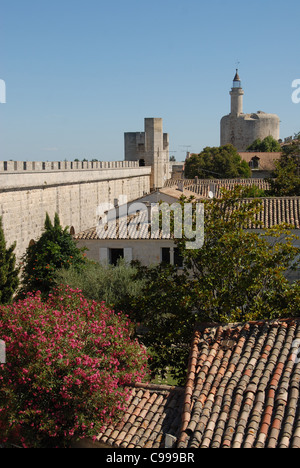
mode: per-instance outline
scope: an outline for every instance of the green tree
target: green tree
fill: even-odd
[[[268,136],[262,140],[260,139],[256,139],[247,149],[247,151],[269,152],[281,152],[281,146],[277,140],[275,140],[271,135],[269,136]]]
[[[134,297],[139,295],[142,289],[143,281],[136,277],[137,273],[137,267],[126,264],[125,260],[121,258],[116,266],[108,264],[106,265],[87,260],[83,268],[79,270],[73,266],[69,268],[63,268],[57,272],[56,283],[68,285],[74,289],[80,289],[86,298],[100,302],[104,301],[109,306],[115,309],[125,311],[127,308],[127,296]]]
[[[258,228],[257,215],[263,207],[258,199],[242,200],[244,195],[242,187],[236,187],[232,192],[224,191],[222,199],[205,200],[205,239],[201,249],[186,249],[186,238],[178,239],[177,243],[185,262],[185,269],[181,272],[170,266],[159,265],[153,268],[143,268],[138,275],[146,280],[142,296],[131,303],[136,319],[143,322],[148,331],[144,338],[144,343],[153,350],[154,357],[152,364],[154,370],[164,372],[166,365],[170,367],[173,375],[181,379],[185,376],[190,341],[195,324],[199,322],[223,323],[275,318],[280,316],[297,314],[300,306],[299,285],[291,286],[285,276],[300,251],[294,244],[294,238],[288,226],[281,226],[260,232],[244,229],[250,225]],[[188,200],[181,200],[183,204]]]
[[[202,179],[209,178],[214,178],[218,179],[227,178],[247,178],[251,176],[251,171],[248,164],[242,160],[236,149],[232,145],[228,144],[220,147],[207,147],[199,154],[194,154],[186,161],[185,168],[185,177],[191,179],[197,177]]]
[[[53,288],[56,284],[55,278],[58,270],[64,268],[68,268],[71,266],[79,270],[84,267],[85,262],[83,251],[77,247],[67,228],[63,229],[57,213],[56,212],[53,225],[47,212],[44,227],[44,231],[40,237],[36,242],[31,243],[23,257],[22,282],[21,294],[29,292],[41,291],[42,295],[47,295]]]
[[[16,246],[15,242],[11,247],[7,248],[3,228],[2,221],[2,217],[0,217],[0,304],[7,304],[11,302],[19,284],[19,269],[16,265],[16,257],[14,251]]]
[[[266,196],[266,192],[265,190],[260,188],[256,185],[251,185],[253,186],[245,187],[243,189],[243,196],[246,198],[261,198]]]
[[[269,195],[274,196],[300,196],[300,141],[293,141],[292,143],[283,146],[283,152],[279,161],[275,161],[275,169],[271,175],[271,177],[267,179],[270,185]]]
[[[298,144],[300,141],[300,131],[294,134],[294,140],[298,140]]]

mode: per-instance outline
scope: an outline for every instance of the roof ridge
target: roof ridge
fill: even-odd
[[[183,387],[177,386],[173,386],[165,384],[146,383],[140,382],[134,382],[129,384],[123,385],[126,387],[139,389],[143,389],[153,391],[170,391],[175,390],[179,391],[183,391],[186,389]]]

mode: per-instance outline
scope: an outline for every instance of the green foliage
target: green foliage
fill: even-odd
[[[251,171],[247,163],[242,160],[236,149],[232,145],[228,144],[220,147],[206,147],[199,155],[195,154],[188,158],[185,164],[185,177],[191,179],[197,177],[202,179],[211,178],[221,179],[224,178],[247,178],[251,176]]]
[[[247,187],[243,187],[243,198],[261,198],[266,196],[266,191],[262,189],[255,185],[254,185]]]
[[[109,306],[119,310],[126,310],[127,305],[126,298],[129,296],[134,297],[140,294],[143,284],[143,280],[136,278],[137,268],[129,265],[121,258],[116,266],[108,264],[104,265],[87,260],[84,266],[81,270],[73,266],[69,268],[64,268],[58,271],[56,279],[56,283],[68,285],[73,288],[77,288],[81,290],[85,297],[101,302],[103,301]]]
[[[260,139],[256,139],[247,149],[247,151],[269,152],[281,152],[281,146],[277,140],[275,140],[271,135],[269,136],[268,136],[262,140]]]
[[[85,262],[83,254],[83,250],[78,249],[72,237],[69,233],[67,228],[63,229],[60,224],[59,216],[55,213],[54,224],[52,224],[48,213],[45,220],[44,231],[39,239],[28,247],[23,257],[22,282],[22,287],[21,294],[29,292],[41,291],[42,295],[47,295],[56,285],[55,279],[58,270],[63,268],[67,269],[72,266],[79,271],[83,266]]]
[[[283,150],[283,153],[279,161],[275,161],[275,168],[270,178],[266,179],[270,183],[270,188],[268,194],[272,196],[300,196],[300,143],[293,142],[291,145],[287,145]]]
[[[190,350],[189,346],[193,331],[194,323],[194,317],[191,313],[193,306],[193,298],[194,292],[188,288],[188,272],[182,270],[180,275],[175,267],[165,264],[151,267],[140,266],[137,276],[146,282],[141,295],[131,298],[131,320],[143,325],[142,329],[147,330],[140,338],[152,355],[152,359],[149,364],[153,374],[160,374],[162,379],[166,377],[168,367],[172,375],[179,383],[183,383],[186,376],[186,365]]]
[[[19,270],[16,266],[16,257],[14,253],[16,242],[11,247],[7,248],[2,224],[2,217],[0,217],[0,304],[7,304],[11,302],[19,284]]]
[[[187,238],[178,239],[177,244],[185,260],[185,270],[178,271],[173,267],[161,265],[151,268],[141,268],[139,275],[146,281],[142,296],[132,301],[133,317],[143,323],[148,331],[144,338],[145,344],[151,348],[155,357],[151,365],[155,371],[169,367],[176,378],[184,378],[192,333],[196,322],[223,323],[276,318],[283,315],[292,316],[298,314],[300,306],[299,283],[292,286],[284,276],[299,253],[299,249],[294,244],[295,237],[291,234],[290,227],[284,225],[260,232],[246,229],[249,225],[261,227],[256,220],[261,208],[261,202],[257,199],[242,200],[245,191],[240,187],[236,187],[232,192],[224,191],[222,199],[205,200],[205,234],[204,245],[199,249],[185,249]],[[182,205],[189,200],[182,199]]]
[[[300,140],[300,132],[298,132],[294,134],[294,138],[296,141],[297,139],[299,144]]]

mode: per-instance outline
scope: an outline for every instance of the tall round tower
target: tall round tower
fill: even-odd
[[[275,114],[270,114],[260,111],[255,113],[247,114],[243,113],[243,100],[244,92],[242,88],[240,77],[237,68],[230,93],[231,99],[231,113],[221,118],[220,133],[220,145],[231,144],[239,151],[245,151],[255,140],[260,139],[262,140],[268,136],[272,136],[276,140],[278,140],[280,135],[280,118]]]

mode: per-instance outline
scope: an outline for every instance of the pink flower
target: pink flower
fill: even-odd
[[[92,437],[112,418],[116,411],[121,411],[128,396],[122,385],[137,380],[142,380],[146,374],[145,358],[145,349],[132,339],[129,332],[130,324],[128,317],[118,314],[106,308],[104,303],[99,304],[83,297],[81,291],[63,287],[51,295],[46,302],[42,302],[40,294],[28,295],[26,299],[10,306],[0,306],[0,336],[6,343],[8,363],[0,367],[1,388],[5,397],[2,402],[0,423],[7,413],[13,423],[4,431],[0,430],[0,443],[12,431],[17,429],[21,431],[24,424],[28,429],[27,420],[34,434],[30,441],[48,437],[59,440],[64,437],[68,440],[74,436],[83,437]],[[30,445],[27,435],[23,433],[24,445]],[[19,401],[19,406],[14,403]]]

